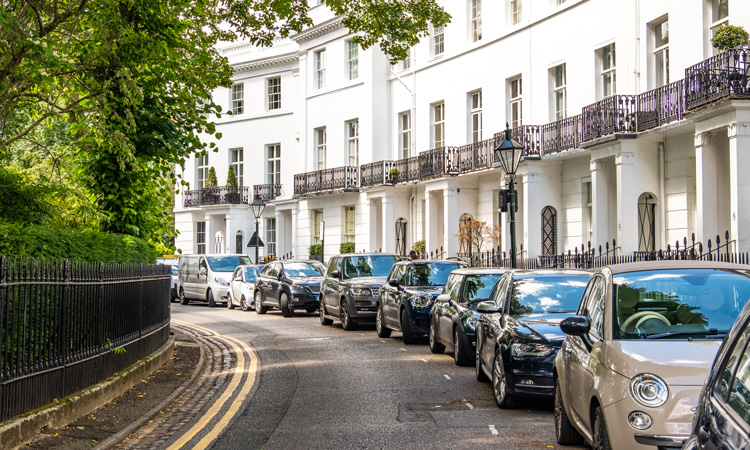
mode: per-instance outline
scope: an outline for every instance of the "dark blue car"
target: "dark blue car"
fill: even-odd
[[[392,331],[402,331],[403,340],[405,344],[413,344],[419,336],[429,334],[429,322],[430,310],[435,297],[441,293],[451,271],[458,268],[467,267],[465,263],[453,260],[408,260],[394,264],[385,284],[381,288],[381,297],[378,303],[378,309],[376,319],[376,330],[379,337],[389,337]]]

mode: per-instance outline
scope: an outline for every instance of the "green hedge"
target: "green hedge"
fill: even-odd
[[[144,240],[126,235],[106,233],[92,230],[74,231],[49,226],[0,223],[0,255],[5,255],[10,257],[21,256],[57,260],[68,259],[72,261],[132,264],[136,263],[153,264],[158,256],[158,252]]]

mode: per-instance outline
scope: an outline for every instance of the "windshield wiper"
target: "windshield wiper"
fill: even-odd
[[[715,328],[711,328],[706,330],[701,330],[679,331],[663,333],[658,334],[646,335],[646,339],[659,339],[677,336],[707,335],[718,335],[722,334],[726,335],[728,332],[728,330],[719,330]]]

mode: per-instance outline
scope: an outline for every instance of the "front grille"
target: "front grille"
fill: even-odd
[[[371,288],[372,296],[375,298],[379,298],[379,294],[380,288],[378,287],[373,287]]]
[[[315,294],[318,294],[320,290],[320,285],[311,285],[307,287]]]

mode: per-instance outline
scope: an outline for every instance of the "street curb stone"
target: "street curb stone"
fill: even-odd
[[[174,346],[174,336],[170,335],[169,339],[161,348],[124,370],[113,375],[101,382],[80,391],[54,404],[50,404],[0,424],[0,448],[11,448],[31,439],[44,427],[61,427],[108,403],[125,392],[171,359]]]

